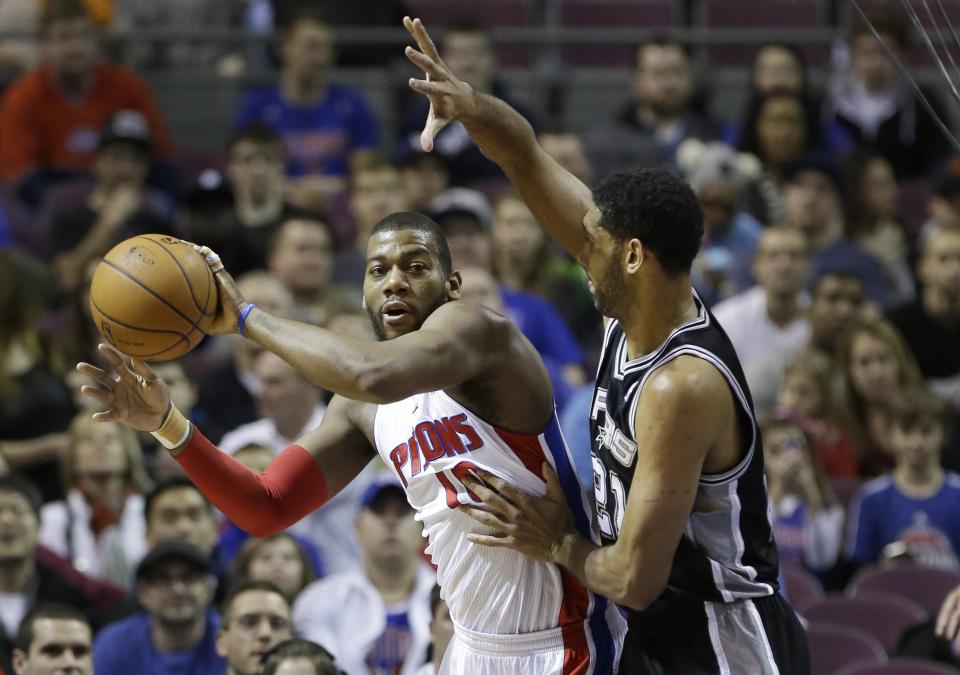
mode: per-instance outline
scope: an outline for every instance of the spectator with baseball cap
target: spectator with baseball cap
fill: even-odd
[[[191,544],[180,541],[163,541],[155,546],[142,560],[136,570],[136,596],[145,610],[102,629],[95,641],[93,650],[95,671],[101,675],[158,675],[175,672],[196,675],[222,675],[226,666],[224,658],[217,653],[216,644],[220,623],[219,616],[211,605],[216,584],[209,557]]]
[[[430,594],[436,576],[420,555],[422,545],[421,526],[416,520],[402,487],[390,477],[385,475],[370,484],[362,496],[360,509],[356,519],[357,538],[362,550],[362,564],[358,570],[333,575],[308,585],[295,600],[293,611],[294,630],[300,636],[323,645],[334,655],[345,671],[352,673],[410,673],[424,663],[427,645],[430,641]]]
[[[72,288],[79,284],[84,267],[92,259],[103,255],[115,244],[136,234],[157,233],[173,233],[169,220],[171,205],[165,196],[147,186],[153,147],[153,137],[146,118],[135,110],[122,110],[111,116],[102,128],[93,161],[92,180],[72,181],[49,191],[49,199],[40,217],[41,227],[49,232],[48,250],[62,287]]]

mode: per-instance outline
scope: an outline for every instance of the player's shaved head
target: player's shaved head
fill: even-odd
[[[426,215],[416,212],[395,212],[383,218],[375,224],[371,231],[371,237],[384,232],[411,230],[427,234],[432,244],[433,252],[437,257],[444,275],[449,275],[452,271],[452,258],[445,234],[438,224]]]

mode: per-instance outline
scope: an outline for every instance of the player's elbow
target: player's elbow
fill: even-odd
[[[413,380],[405,374],[388,364],[382,364],[361,368],[357,374],[355,380],[358,391],[357,398],[363,401],[383,405],[401,400],[412,394],[411,387]]]
[[[661,575],[631,574],[627,573],[622,576],[623,581],[616,603],[637,611],[642,611],[648,607],[662,594],[666,587],[666,577],[661,578]]]

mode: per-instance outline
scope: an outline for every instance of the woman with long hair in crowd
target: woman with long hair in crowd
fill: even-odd
[[[144,508],[144,494],[148,488],[148,480],[143,463],[142,452],[135,433],[127,427],[115,422],[98,422],[85,412],[74,417],[69,430],[69,443],[60,457],[60,473],[66,498],[43,505],[41,512],[40,543],[72,562],[76,570],[123,585],[131,582],[133,569],[146,552]]]
[[[836,364],[844,379],[844,394],[849,414],[850,430],[858,449],[861,475],[874,476],[892,469],[896,461],[889,443],[889,407],[894,396],[905,387],[921,384],[920,372],[912,355],[903,339],[891,323],[881,318],[860,318],[852,321],[842,333],[837,346]]]

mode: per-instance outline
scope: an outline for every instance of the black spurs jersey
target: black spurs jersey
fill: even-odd
[[[697,318],[676,328],[656,351],[629,361],[625,333],[617,321],[608,321],[591,412],[592,455],[598,524],[604,546],[617,541],[636,464],[638,449],[634,431],[635,412],[645,380],[658,368],[682,354],[704,359],[714,365],[727,381],[740,416],[742,435],[747,446],[743,460],[725,474],[701,476],[694,504],[674,557],[666,590],[651,606],[641,612],[627,610],[631,629],[676,616],[680,618],[695,604],[702,615],[704,602],[724,602],[772,595],[778,588],[778,558],[769,515],[760,434],[747,384],[733,346],[716,320],[694,294],[699,311]]]

